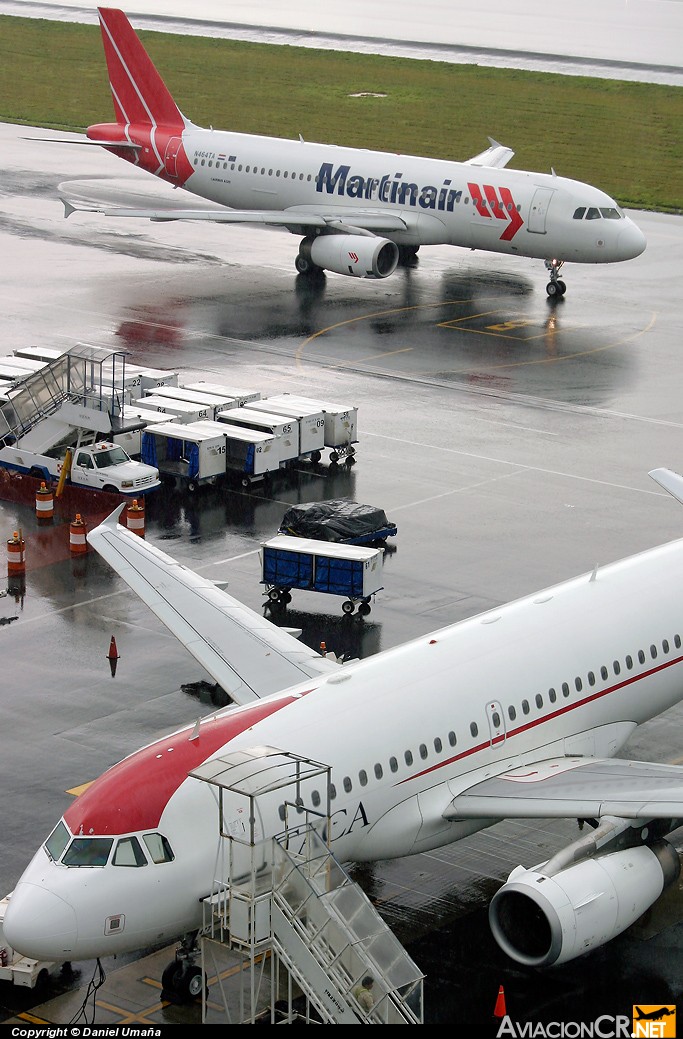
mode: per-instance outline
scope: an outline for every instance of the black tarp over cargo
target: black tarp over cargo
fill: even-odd
[[[365,541],[382,540],[397,533],[397,527],[388,520],[385,511],[374,506],[343,499],[330,501],[305,503],[293,506],[285,513],[279,529],[282,534],[332,542],[353,544]]]

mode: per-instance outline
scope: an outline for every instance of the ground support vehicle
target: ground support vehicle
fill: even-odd
[[[343,596],[342,612],[350,616],[358,606],[359,615],[364,616],[370,613],[372,596],[382,588],[383,564],[383,549],[323,542],[280,534],[261,545],[262,582],[270,605],[286,606],[291,600],[291,590],[298,589]]]
[[[163,421],[156,424],[149,424],[142,432],[141,456],[144,461],[157,467],[164,482],[171,482],[193,493],[202,485],[212,485],[226,478],[226,440],[222,429],[211,431],[199,428],[199,423],[184,423],[177,421]]]
[[[356,452],[354,446],[358,441],[358,409],[354,406],[313,399],[289,393],[284,393],[270,398],[271,403],[275,405],[280,402],[299,408],[307,408],[316,413],[322,412],[325,420],[324,446],[329,449],[329,461],[334,464],[344,458],[347,465],[354,465]]]
[[[280,462],[291,464],[299,458],[300,452],[298,421],[288,416],[255,410],[249,405],[222,410],[216,414],[216,419],[220,422],[263,432],[278,437],[280,444]]]

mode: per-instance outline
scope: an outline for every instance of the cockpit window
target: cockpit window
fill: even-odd
[[[62,860],[64,865],[74,867],[96,866],[100,867],[106,865],[113,843],[113,839],[105,838],[84,838],[78,837],[73,839]]]
[[[573,215],[573,219],[579,220],[583,219],[586,211],[586,207],[580,207],[575,210]]]
[[[607,219],[621,219],[622,215],[619,210],[613,207],[601,207],[600,211],[603,217]]]
[[[600,218],[600,210],[596,207],[591,207],[587,209],[586,218],[587,220],[598,219]]]
[[[55,861],[59,860],[70,839],[70,835],[65,825],[60,821],[54,829],[46,841],[44,847],[51,859]]]
[[[170,846],[166,838],[162,835],[158,833],[143,834],[143,839],[154,863],[169,862],[174,860],[174,855]]]
[[[146,866],[148,863],[138,839],[134,837],[121,838],[117,843],[112,862],[113,866],[137,867]]]

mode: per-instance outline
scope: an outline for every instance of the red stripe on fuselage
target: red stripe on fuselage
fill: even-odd
[[[248,708],[207,719],[200,725],[198,737],[190,739],[195,726],[188,727],[137,752],[112,767],[88,787],[66,811],[64,818],[72,833],[88,835],[115,835],[156,829],[166,805],[193,769],[230,743],[235,737],[294,701],[297,697],[290,696],[256,703]]]

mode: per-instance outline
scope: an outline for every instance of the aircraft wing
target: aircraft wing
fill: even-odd
[[[612,816],[628,819],[676,818],[683,816],[683,767],[621,759],[554,758],[517,768],[469,787],[456,797],[443,814],[446,819],[473,818],[596,818]]]
[[[322,656],[300,642],[293,636],[235,599],[211,581],[193,572],[118,523],[125,502],[99,525],[87,534],[87,540],[166,626],[237,704],[247,703],[337,668],[338,662]]]
[[[513,150],[502,145],[489,136],[490,147],[477,155],[465,161],[465,164],[480,166],[500,168],[505,167],[510,160],[515,154]]]

